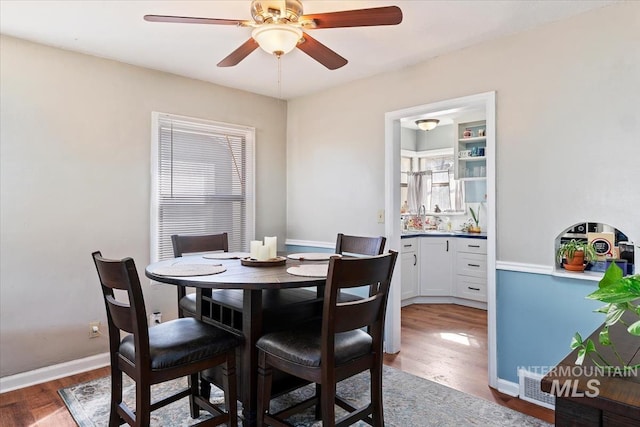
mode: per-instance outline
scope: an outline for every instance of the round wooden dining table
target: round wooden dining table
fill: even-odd
[[[300,321],[314,302],[321,301],[322,291],[326,282],[326,277],[315,277],[294,275],[287,272],[287,268],[308,265],[328,264],[328,260],[311,262],[287,258],[283,265],[269,266],[247,266],[242,264],[240,259],[209,259],[202,255],[191,255],[170,259],[151,264],[146,268],[145,273],[148,278],[164,284],[178,285],[196,288],[198,317],[203,321],[229,330],[243,337],[238,373],[239,379],[240,399],[243,405],[244,425],[255,426],[257,403],[257,385],[258,353],[255,344],[268,326],[265,308],[282,307],[281,320],[287,316],[287,310],[291,310],[292,323]],[[197,273],[199,264],[203,266],[202,272],[206,273],[206,266],[221,266],[226,270],[216,274],[183,276],[171,276],[171,268],[178,266],[194,267],[193,271]],[[318,291],[298,289],[307,287],[317,287]],[[211,293],[214,289],[235,291],[218,291]]]

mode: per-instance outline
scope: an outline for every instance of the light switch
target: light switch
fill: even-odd
[[[380,223],[384,223],[385,221],[385,213],[384,209],[379,209],[377,213],[377,222]]]

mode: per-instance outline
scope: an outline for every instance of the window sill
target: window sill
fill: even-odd
[[[594,281],[599,282],[605,274],[602,272],[594,272],[590,271],[578,272],[570,272],[563,269],[559,269],[556,267],[552,272],[552,276],[565,278],[569,278],[583,280]]]

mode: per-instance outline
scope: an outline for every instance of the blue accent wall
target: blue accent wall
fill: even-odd
[[[554,366],[570,352],[570,341],[575,332],[579,332],[583,337],[589,335],[604,322],[604,315],[592,312],[603,304],[599,302],[586,299],[586,296],[597,288],[599,282],[537,274],[498,270],[496,278],[497,352],[498,378],[518,383],[517,371],[518,367],[537,366]]]

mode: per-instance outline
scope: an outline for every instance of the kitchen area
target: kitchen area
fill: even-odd
[[[401,138],[400,196],[402,292],[401,303],[403,307],[414,304],[454,304],[487,310],[487,235],[486,231],[487,167],[486,121],[483,110],[471,109],[464,111],[443,112],[420,118],[409,118],[402,121]]]

